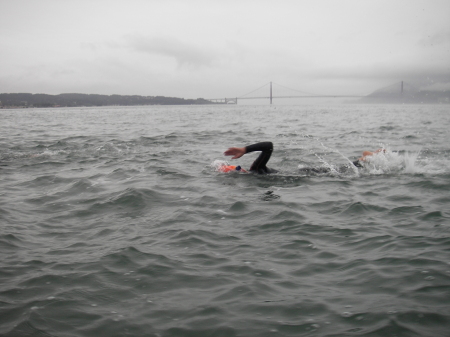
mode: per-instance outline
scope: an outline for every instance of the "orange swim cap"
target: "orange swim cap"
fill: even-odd
[[[240,167],[242,166],[226,165],[222,165],[217,169],[219,172],[223,172],[226,173],[232,171],[236,171],[241,172],[239,171],[245,172],[247,172]]]
[[[218,170],[221,172],[225,172],[224,173],[236,170],[236,166],[230,165],[223,165],[221,166],[220,166]]]

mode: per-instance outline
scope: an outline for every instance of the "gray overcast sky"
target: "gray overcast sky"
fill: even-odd
[[[56,94],[72,92],[81,93],[156,95],[190,98],[212,98],[240,96],[271,81],[299,90],[322,94],[367,94],[379,88],[402,80],[418,85],[432,85],[436,88],[450,88],[450,0],[376,0],[258,1],[146,0],[0,0],[0,93],[23,92]]]

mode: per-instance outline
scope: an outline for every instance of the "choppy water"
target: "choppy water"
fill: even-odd
[[[74,108],[0,111],[0,335],[7,336],[450,336],[450,106],[219,106]],[[275,149],[269,166],[282,172],[268,176],[217,173],[213,167],[228,146],[242,146],[259,141],[273,141]],[[388,151],[374,158],[365,169],[341,173],[334,169],[360,156],[361,152],[381,147]],[[332,169],[330,174],[314,175],[301,174],[298,167],[326,166]],[[258,154],[248,154],[235,162],[247,169]]]

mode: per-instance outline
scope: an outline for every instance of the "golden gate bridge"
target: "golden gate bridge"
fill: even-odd
[[[208,99],[209,101],[217,103],[228,104],[237,104],[238,100],[261,99],[269,99],[271,105],[273,100],[274,99],[303,98],[338,98],[365,97],[361,95],[322,95],[309,93],[286,87],[279,84],[274,83],[278,86],[289,90],[295,93],[291,95],[283,95],[279,96],[273,95],[273,86],[271,81],[258,88],[244,95],[236,97],[230,98],[220,98]],[[268,95],[260,96],[249,96],[269,85],[269,90]]]

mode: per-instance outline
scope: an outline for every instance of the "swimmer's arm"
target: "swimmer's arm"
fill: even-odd
[[[250,152],[259,151],[268,151],[272,152],[273,148],[273,143],[271,142],[261,142],[259,143],[254,144],[244,147],[234,147],[230,148],[224,152],[225,157],[226,156],[234,156],[230,159],[237,159],[241,157],[245,154]]]
[[[272,152],[273,148],[273,143],[271,142],[262,142],[258,143],[246,146],[246,153],[257,151],[268,151]]]
[[[367,156],[371,156],[375,154],[376,153],[382,152],[386,152],[386,150],[381,148],[373,152],[369,151],[364,151],[362,157],[361,157],[357,160],[361,161],[365,161],[365,160]]]
[[[364,151],[362,155],[363,156],[358,159],[360,161],[365,161],[365,160],[367,156],[371,156],[375,153],[374,152],[368,151]]]

